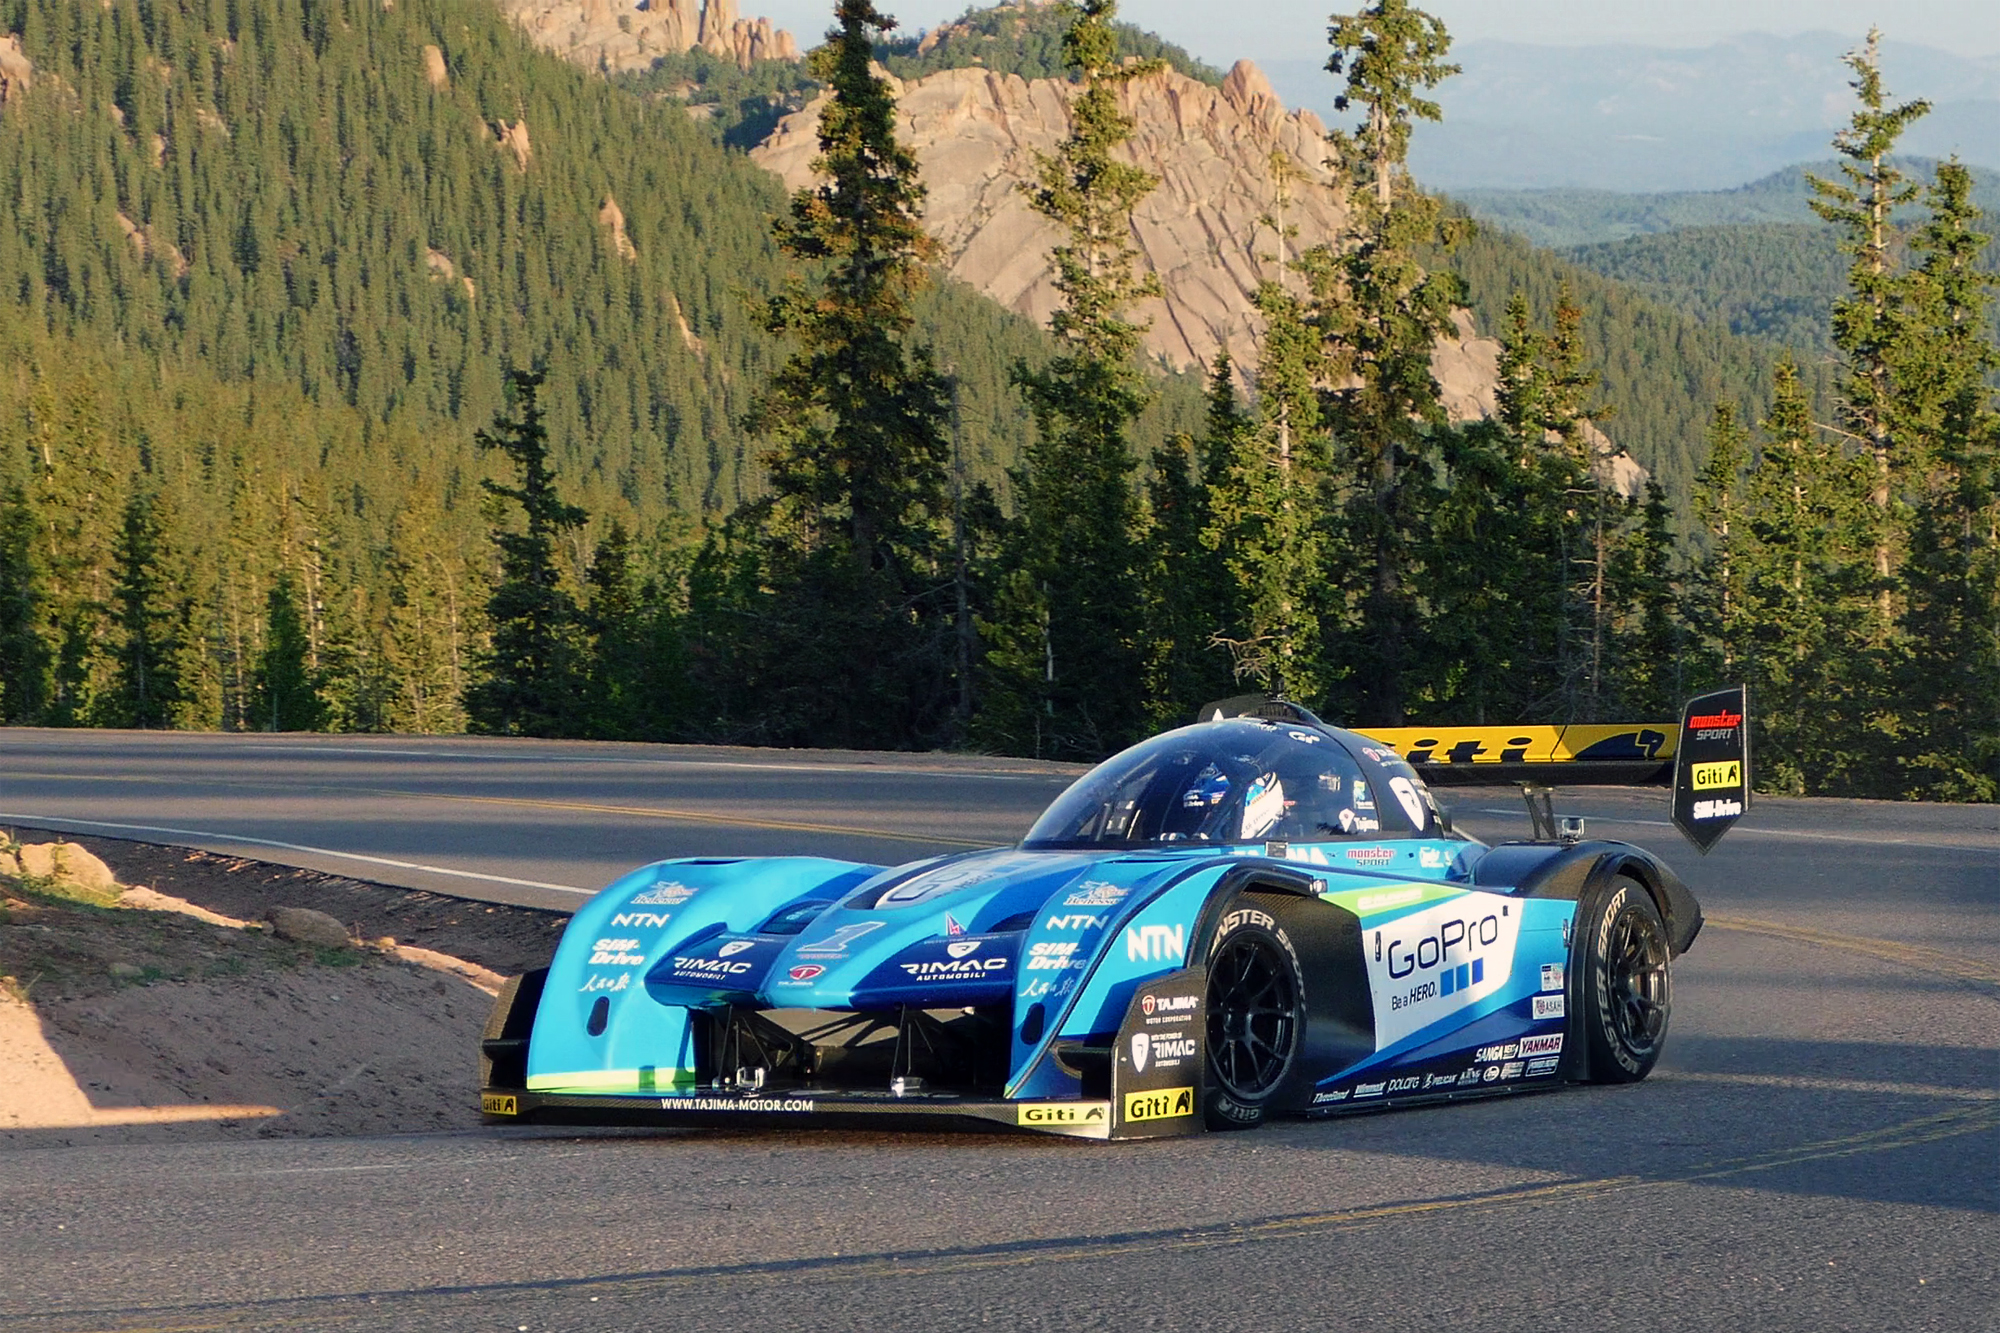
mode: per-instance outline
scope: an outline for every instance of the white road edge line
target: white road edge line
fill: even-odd
[[[345,852],[325,848],[220,832],[86,820],[67,817],[0,812],[0,820],[53,828],[65,825],[78,825],[90,828],[145,832],[280,849],[387,867],[520,887],[538,888],[592,897],[598,890],[499,876]]]

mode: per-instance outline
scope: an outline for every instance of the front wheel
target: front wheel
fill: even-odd
[[[1206,1093],[1203,1113],[1210,1129],[1246,1129],[1258,1126],[1291,1076],[1301,1050],[1305,1008],[1302,970],[1289,936],[1273,915],[1243,901],[1223,918],[1209,956],[1206,1019]]]
[[[1639,884],[1620,878],[1587,924],[1585,968],[1581,986],[1583,1036],[1589,1050],[1591,1079],[1600,1083],[1629,1083],[1645,1079],[1663,1051],[1671,1009],[1670,951],[1664,922],[1650,895]]]

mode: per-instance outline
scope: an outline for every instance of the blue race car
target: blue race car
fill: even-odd
[[[1598,781],[1674,781],[1676,819],[1704,851],[1744,810],[1750,790],[1741,689],[1693,701],[1679,726],[1359,733],[1328,725],[1296,705],[1256,696],[1204,708],[1203,721],[1145,741],[1095,767],[1053,803],[1018,846],[885,867],[811,858],[695,859],[652,864],[612,884],[574,915],[548,968],[509,980],[482,1040],[482,1108],[489,1116],[555,1123],[679,1125],[770,1123],[1021,1129],[1112,1140],[1253,1127],[1271,1115],[1312,1116],[1647,1076],[1665,1044],[1671,1008],[1670,960],[1690,947],[1703,921],[1693,894],[1657,857],[1631,844],[1583,839],[1576,820],[1557,825],[1542,780],[1564,773]],[[1523,782],[1536,838],[1490,846],[1453,831],[1423,776],[1435,781]]]

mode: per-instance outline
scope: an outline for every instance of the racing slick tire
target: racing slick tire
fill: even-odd
[[[1586,921],[1584,969],[1580,988],[1582,1033],[1589,1056],[1589,1081],[1609,1084],[1637,1082],[1647,1077],[1664,1048],[1671,1009],[1670,951],[1665,923],[1646,888],[1621,876],[1599,898]]]
[[[1203,1111],[1207,1127],[1218,1131],[1256,1128],[1290,1081],[1302,1049],[1306,1012],[1303,971],[1291,939],[1276,917],[1249,897],[1238,900],[1222,918],[1209,951]]]

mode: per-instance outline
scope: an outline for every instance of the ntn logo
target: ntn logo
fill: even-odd
[[[1185,956],[1185,926],[1146,925],[1128,928],[1124,934],[1128,961],[1169,961]]]
[[[1056,931],[1080,931],[1099,928],[1103,925],[1103,917],[1091,914],[1050,915],[1045,924],[1045,929]]]
[[[671,914],[643,912],[624,912],[613,915],[610,924],[616,928],[663,928],[671,921]]]

